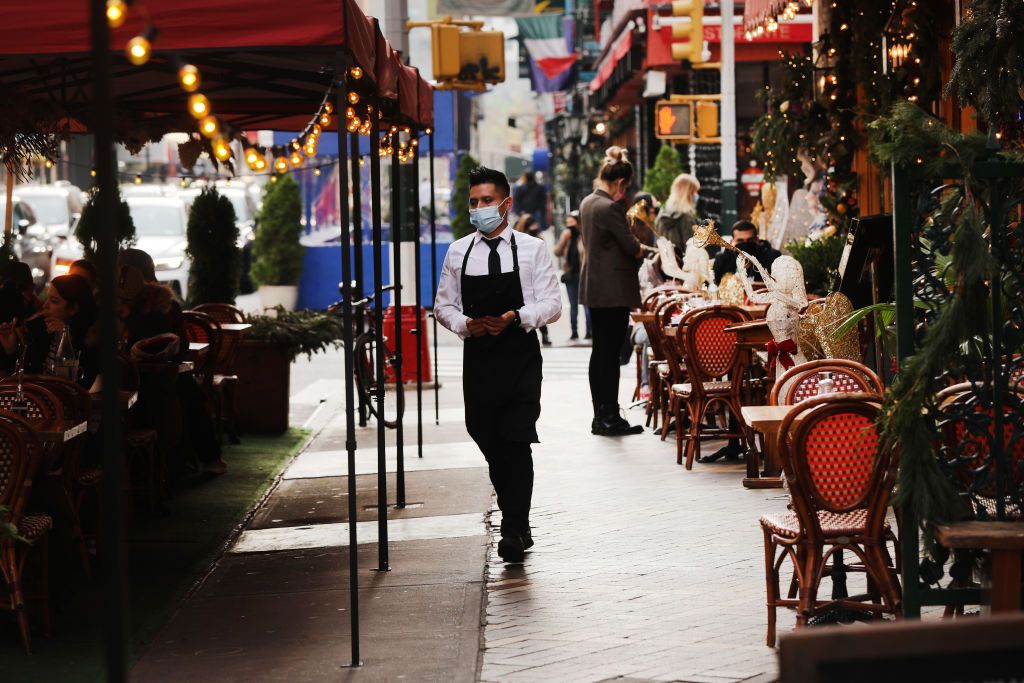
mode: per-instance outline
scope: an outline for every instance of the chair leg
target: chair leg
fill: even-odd
[[[799,590],[799,604],[797,612],[797,626],[801,627],[806,625],[808,619],[814,616],[817,600],[817,591],[821,576],[820,570],[823,563],[822,556],[823,550],[821,546],[807,546],[802,561],[803,567]]]
[[[21,580],[21,569],[22,561],[12,543],[8,543],[3,549],[4,557],[0,562],[7,566],[6,577],[11,605],[16,614],[23,646],[27,654],[31,654],[31,636]]]
[[[698,398],[691,412],[690,437],[686,459],[686,469],[691,470],[694,461],[700,459],[700,445],[703,419],[709,404],[702,398]]]
[[[769,530],[762,527],[764,538],[765,564],[767,600],[767,636],[766,643],[768,647],[774,647],[776,640],[776,629],[779,588],[779,577],[775,567],[775,545],[771,537]]]

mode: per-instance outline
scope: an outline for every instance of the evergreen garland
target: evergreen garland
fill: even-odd
[[[814,69],[812,60],[808,55],[780,53],[782,72],[779,88],[768,87],[759,95],[766,106],[766,112],[753,123],[752,130],[752,151],[763,167],[765,180],[770,182],[777,178],[800,174],[801,166],[798,156],[802,153],[815,161],[820,153],[819,141],[827,130],[828,126],[824,108],[814,100],[813,85]]]
[[[190,307],[205,303],[234,303],[238,292],[241,263],[241,253],[237,244],[239,235],[234,208],[229,198],[222,195],[213,187],[203,189],[193,202],[187,226],[187,253],[191,260],[188,289]]]
[[[643,185],[643,190],[652,194],[660,202],[666,201],[670,193],[672,183],[677,176],[683,172],[682,162],[679,153],[672,144],[663,142],[656,157],[653,167],[647,171]]]
[[[956,61],[945,93],[950,96],[956,96],[961,104],[975,107],[984,119],[1000,133],[1005,141],[1020,147],[1024,146],[1024,2],[1003,0],[975,0],[964,20],[954,33],[953,45]]]

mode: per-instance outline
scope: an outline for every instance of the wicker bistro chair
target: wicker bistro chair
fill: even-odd
[[[796,405],[783,420],[779,436],[780,455],[790,488],[791,511],[761,516],[760,522],[764,537],[768,617],[767,646],[775,646],[777,607],[796,607],[798,628],[822,610],[838,606],[901,616],[902,592],[896,577],[897,571],[885,544],[893,538],[885,519],[895,476],[895,461],[890,451],[879,453],[876,426],[880,397],[870,394],[853,393],[810,398]],[[828,571],[827,562],[834,553],[849,550],[862,562],[848,569],[866,572],[868,593],[819,601],[818,588]],[[799,597],[780,598],[779,569],[787,557],[791,560]]]
[[[194,311],[183,312],[186,334],[189,342],[205,343],[209,344],[208,349],[199,355],[194,367],[194,375],[208,401],[213,413],[212,417],[217,431],[217,439],[222,440],[222,407],[215,388],[216,367],[224,337],[220,330],[220,322],[205,313]]]
[[[657,409],[661,417],[660,426],[661,438],[663,442],[675,424],[677,431],[680,427],[673,420],[676,413],[676,401],[672,391],[672,386],[686,381],[687,373],[682,349],[678,344],[678,335],[671,332],[673,324],[677,329],[684,324],[687,313],[685,306],[685,298],[676,297],[665,302],[656,312],[655,323],[664,355],[664,359],[654,369],[657,375],[658,402]]]
[[[47,537],[53,525],[52,518],[47,514],[25,512],[33,481],[42,459],[42,451],[31,426],[13,415],[0,414],[0,503],[9,509],[9,519],[24,541],[0,538],[0,578],[4,583],[5,594],[0,601],[0,609],[6,609],[15,613],[26,653],[31,653],[31,637],[27,609],[28,602],[38,602],[41,608],[45,627],[49,632],[48,558]],[[26,590],[28,559],[35,550],[39,555],[39,572],[35,576],[37,588],[33,593]]]
[[[219,340],[212,367],[212,375],[209,387],[218,420],[218,435],[221,436],[226,431],[232,444],[240,443],[237,433],[236,420],[236,400],[239,378],[235,372],[235,365],[241,342],[241,336],[234,334],[221,334],[218,329]],[[203,304],[196,307],[192,312],[203,314],[212,319],[217,325],[241,323],[245,322],[244,312],[233,306],[228,304]]]
[[[653,322],[644,321],[643,326],[648,338],[648,345],[647,356],[643,357],[643,346],[635,345],[637,364],[637,390],[634,395],[639,399],[639,391],[642,384],[642,367],[646,364],[648,371],[648,378],[650,391],[650,398],[647,402],[646,411],[647,425],[651,426],[652,418],[656,420],[656,395],[653,389],[657,376],[657,367],[665,362],[665,354],[663,350],[663,335],[660,328]],[[662,304],[688,292],[677,285],[668,285],[656,288],[647,295],[642,303],[641,310],[654,314]]]
[[[841,359],[824,359],[811,361],[791,367],[774,383],[769,398],[769,405],[794,405],[808,398],[817,396],[818,384],[821,372],[832,372],[835,393],[863,392],[876,394],[880,396],[884,393],[884,385],[879,377],[869,368],[858,362]]]
[[[939,454],[941,461],[953,470],[955,483],[971,508],[969,512],[976,517],[994,519],[999,515],[999,494],[996,471],[998,464],[992,456],[992,445],[995,440],[994,427],[994,404],[991,388],[964,382],[945,389],[936,396],[941,413]],[[1024,386],[1010,384],[1004,400],[1002,451],[1009,456],[1009,482],[1005,489],[1002,514],[1005,519],[1024,519],[1019,497],[1024,489],[1024,429],[1020,425],[1024,403]]]
[[[685,467],[690,470],[694,461],[700,457],[700,441],[711,438],[742,438],[753,448],[740,411],[742,385],[747,356],[736,345],[734,335],[725,331],[726,326],[749,320],[749,315],[738,306],[716,305],[696,309],[685,316],[677,328],[677,344],[683,352],[688,381],[672,385],[671,390],[674,401],[676,419],[677,463],[683,463],[685,441]],[[713,407],[722,407],[734,416],[739,429],[735,433],[727,427],[711,427],[705,423],[705,418]],[[689,430],[684,433],[682,409],[683,403],[687,407],[689,418]]]

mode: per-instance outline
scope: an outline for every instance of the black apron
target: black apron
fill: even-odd
[[[542,373],[542,358],[536,333],[510,326],[497,336],[467,337],[464,346],[463,383],[467,431],[478,444],[490,444],[496,440],[537,443],[536,422],[539,416]],[[464,314],[472,319],[488,316],[498,316],[521,308],[524,304],[515,238],[512,234],[510,242],[513,260],[513,271],[494,275],[467,276],[466,272],[469,256],[478,241],[473,238],[462,263],[461,280],[461,296]]]

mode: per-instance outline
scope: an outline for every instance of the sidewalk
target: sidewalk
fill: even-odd
[[[389,511],[391,572],[376,572],[376,429],[360,430],[358,461],[362,669],[349,670],[347,508],[340,358],[323,358],[299,374],[293,420],[312,417],[317,433],[212,573],[160,635],[132,673],[138,681],[220,680],[602,681],[607,679],[709,681],[775,680],[775,651],[764,646],[764,573],[759,515],[785,506],[780,491],[744,490],[739,463],[698,465],[689,473],[675,463],[675,446],[650,434],[616,439],[591,436],[586,346],[564,346],[568,325],[560,321],[550,332],[556,345],[546,349],[541,443],[535,447],[536,486],[532,519],[536,544],[523,566],[505,566],[494,552],[499,515],[489,518],[492,498],[484,461],[462,426],[460,347],[445,335],[441,343],[441,426],[433,425],[433,394],[425,393],[424,458],[416,458],[414,389],[410,391],[406,419],[407,509]],[[622,394],[632,390],[631,366],[623,369]],[[792,627],[792,616],[780,610],[780,634]],[[394,474],[388,480],[389,499],[394,503]],[[394,451],[389,449],[389,470],[394,471]]]

